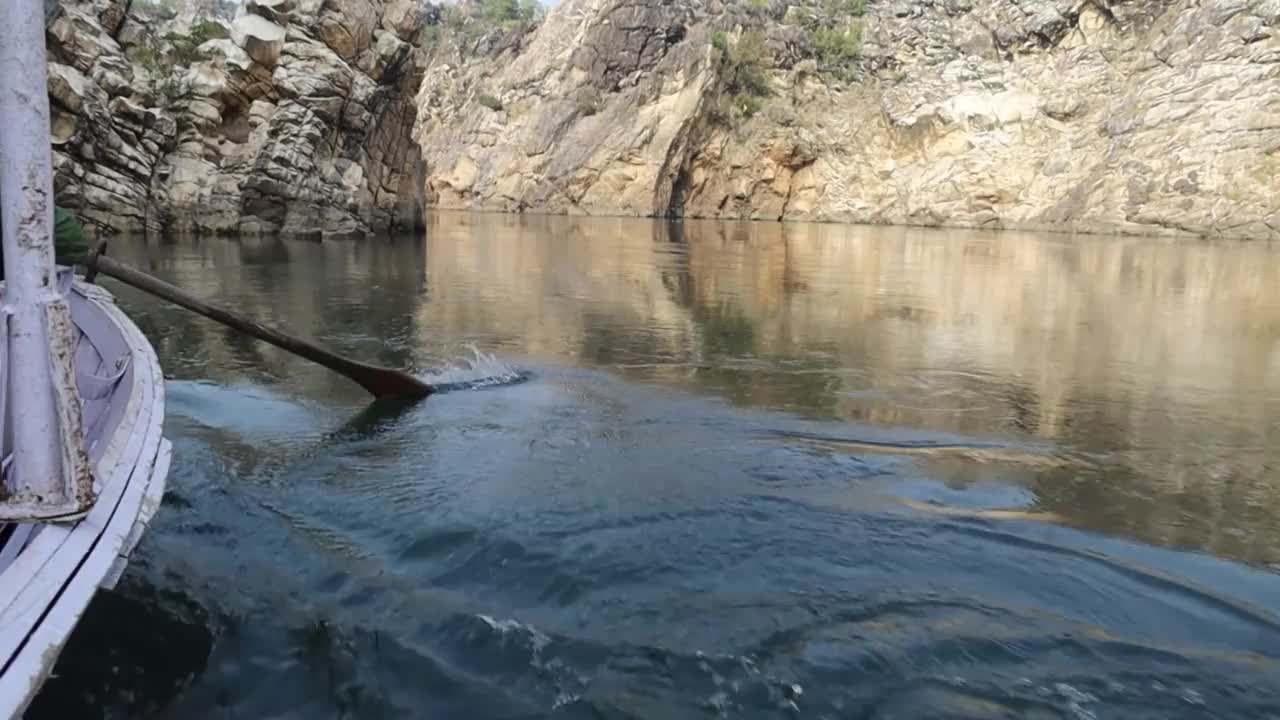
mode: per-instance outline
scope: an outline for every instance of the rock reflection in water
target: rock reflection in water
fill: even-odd
[[[1028,437],[1049,441],[1078,463],[1021,474],[1045,511],[1061,514],[1075,525],[1265,564],[1280,562],[1280,534],[1272,521],[1280,507],[1273,437],[1280,412],[1277,342],[1280,332],[1280,252],[1267,244],[818,225],[484,215],[442,213],[429,216],[428,237],[316,243],[268,239],[124,241],[121,251],[186,286],[354,354],[390,364],[430,367],[469,353],[471,346],[537,361],[608,368],[636,380],[694,388],[738,403],[814,416],[998,437]],[[319,394],[359,397],[342,379],[301,365],[271,348],[230,339],[220,328],[168,308],[150,308],[141,322],[159,342],[169,371],[257,381],[285,376]]]
[[[99,634],[140,669],[108,693],[92,672],[54,687],[72,702],[160,710],[156,717],[663,716],[779,717],[795,702],[804,714],[1028,716],[1171,717],[1193,705],[1223,717],[1261,717],[1274,710],[1277,621],[1272,608],[1280,546],[1273,438],[1276,428],[1277,251],[1265,245],[865,228],[433,214],[428,237],[316,243],[264,239],[119,241],[112,251],[213,299],[360,357],[437,372],[458,387],[412,409],[373,407],[358,386],[258,343],[233,342],[217,325],[112,285],[160,350],[170,381],[168,434],[175,439],[174,483],[122,591],[85,618],[90,633],[136,611],[113,606],[172,592],[208,608],[192,637],[171,633],[206,665],[172,703],[168,649]],[[525,372],[474,391],[467,370],[479,350]],[[61,665],[91,667],[93,648],[80,648]],[[1206,552],[1166,552],[1147,543]]]
[[[1278,430],[1280,374],[1280,252],[1267,244],[805,225],[442,215],[432,218],[427,262],[433,301],[417,305],[417,328],[426,337],[485,339],[509,352],[612,368],[636,378],[712,390],[739,403],[851,420],[988,435],[1024,435],[1054,441],[1063,452],[1096,462],[1034,473],[1032,482],[1044,510],[1061,513],[1077,525],[1264,563],[1280,563],[1280,539],[1272,521],[1280,509],[1277,451],[1267,440]]]

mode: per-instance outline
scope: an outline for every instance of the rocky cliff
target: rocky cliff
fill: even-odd
[[[418,222],[421,215],[421,158],[410,136],[416,120],[414,97],[421,83],[421,54],[413,42],[421,25],[414,0],[250,0],[234,21],[160,17],[142,11],[134,0],[64,0],[49,13],[50,88],[56,180],[60,204],[76,209],[90,224],[128,231],[145,229],[210,233],[277,232],[308,234],[360,233]]]
[[[416,136],[425,156],[428,201],[441,207],[602,214],[778,218],[878,223],[1141,232],[1183,231],[1209,235],[1280,237],[1280,0],[868,0],[563,0],[536,30],[495,43],[470,42],[435,50],[419,94]]]

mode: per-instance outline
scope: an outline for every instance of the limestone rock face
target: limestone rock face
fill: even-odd
[[[1280,234],[1280,4],[1273,0],[870,0],[861,18],[832,17],[830,0],[761,1],[755,0],[562,0],[534,33],[485,58],[437,56],[427,70],[418,100],[417,136],[427,162],[428,201],[444,207],[606,214],[673,215],[1147,233],[1173,232],[1269,238]],[[726,119],[727,69],[713,46],[757,28],[766,35],[768,92],[753,115]],[[857,55],[845,72],[830,72],[831,43],[819,31],[833,27],[860,32]]]
[[[535,209],[562,212],[611,212],[643,216],[665,207],[679,171],[678,161],[688,153],[688,141],[714,78],[708,60],[707,27],[692,24],[699,4],[651,2],[647,0],[563,0],[524,45],[477,63],[454,63],[439,59],[428,69],[419,98],[418,139],[430,170],[427,183],[428,200],[439,207],[514,210]],[[682,41],[669,29],[693,26],[696,36]],[[481,101],[486,95],[501,101],[497,110]]]
[[[397,34],[410,14],[399,0],[363,0],[357,4],[332,0],[251,0],[237,19],[225,25],[226,37],[201,43],[196,63],[165,62],[179,55],[158,37],[189,29],[181,18],[166,26],[129,10],[127,0],[62,0],[48,23],[53,138],[58,199],[94,225],[125,231],[149,230],[210,233],[362,234],[421,221],[421,158],[410,136],[417,115],[413,99],[421,81],[421,54],[414,42],[416,29]],[[334,45],[326,41],[326,29],[339,26],[370,41],[352,56],[352,44],[332,33]]]

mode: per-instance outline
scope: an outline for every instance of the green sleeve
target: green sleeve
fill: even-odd
[[[71,212],[60,207],[55,207],[54,227],[55,255],[59,258],[82,256],[86,251],[88,246],[83,227]]]

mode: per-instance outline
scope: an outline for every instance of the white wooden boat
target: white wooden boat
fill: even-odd
[[[52,181],[43,0],[0,0],[0,204],[5,281],[0,290],[0,719],[21,717],[52,669],[64,645],[98,589],[113,585],[161,500],[170,459],[170,444],[161,436],[164,411],[163,382],[154,349],[104,289],[77,281],[69,270],[54,266]]]
[[[163,379],[153,347],[103,288],[74,281],[68,271],[59,276],[71,310],[76,384],[82,405],[85,443],[97,496],[83,518],[73,522],[11,522],[0,527],[0,718],[19,717],[46,677],[74,627],[99,587],[112,587],[162,498],[170,460],[170,443],[161,436],[164,411]],[[0,348],[0,368],[7,369],[6,354]]]

